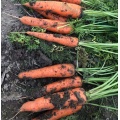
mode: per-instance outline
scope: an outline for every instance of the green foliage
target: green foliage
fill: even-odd
[[[74,54],[71,53],[71,49],[70,48],[66,48],[65,46],[65,48],[62,46],[60,46],[56,44],[52,44],[41,40],[34,37],[25,35],[26,34],[14,33],[10,33],[9,36],[10,41],[13,43],[18,43],[22,46],[20,47],[25,46],[28,50],[32,50],[41,49],[42,52],[48,56],[54,63],[54,61],[57,62],[55,61],[62,63],[63,61],[68,62],[72,62],[74,57],[75,60]]]
[[[63,62],[67,62],[65,63],[70,62],[71,62],[75,59],[74,54],[71,53],[71,49],[67,48],[63,48],[63,50],[58,51],[60,50],[54,50],[53,52],[54,46],[56,46],[57,45],[57,47],[62,47],[58,45],[56,44],[50,44],[50,45],[46,43],[48,42],[41,41],[40,48],[43,52],[45,54],[54,62],[54,61],[62,63]]]
[[[23,4],[27,2],[35,1],[37,0],[19,0],[20,3]]]
[[[36,32],[46,32],[46,30],[39,27],[32,27],[31,31]]]
[[[82,0],[82,4],[85,8],[89,9],[100,10],[105,11],[109,11],[116,10],[118,7],[118,3],[117,5],[118,1],[119,0],[112,0],[108,1],[104,0]]]
[[[26,46],[28,50],[32,50],[37,49],[39,48],[40,40],[34,37],[23,35],[25,34],[15,33],[10,33],[9,37],[10,41],[14,43],[15,42],[19,43],[23,46]]]

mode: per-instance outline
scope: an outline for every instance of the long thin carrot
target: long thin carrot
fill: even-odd
[[[67,22],[62,22],[55,20],[44,19],[40,19],[32,17],[26,16],[24,16],[18,19],[24,24],[36,27],[40,27],[50,31],[63,34],[67,34],[71,33],[73,29],[72,26],[69,25],[68,27]],[[60,27],[63,26],[65,27]]]
[[[27,34],[41,39],[52,42],[59,43],[59,44],[64,45],[70,47],[74,47],[78,46],[78,42],[79,42],[78,38],[75,37],[65,36],[58,34],[48,34],[46,33],[34,32],[29,31],[25,33],[27,33]]]
[[[79,4],[77,5],[81,4],[81,0],[53,0],[56,1],[66,2],[68,3]]]
[[[20,20],[23,24],[32,26],[36,27],[40,27],[46,29],[46,30],[58,33],[64,34],[68,34],[72,32],[73,30],[73,26],[69,24],[67,23],[69,22],[61,22],[57,20],[43,19],[36,18],[27,16],[24,16],[20,18],[6,13],[3,14],[5,14],[12,17]]]
[[[43,87],[40,91],[43,95],[47,94],[48,93],[52,93],[60,91],[64,89],[75,88],[83,86],[82,85],[82,81],[80,77],[78,76],[72,78],[68,78],[55,82],[51,83]]]
[[[61,16],[53,13],[49,11],[35,10],[34,8],[34,10],[45,17],[49,19],[56,20],[63,22],[67,21],[67,18]]]
[[[52,11],[50,12],[55,13],[65,17],[79,18],[81,16],[82,8],[81,6],[74,4],[64,2],[52,1],[38,1],[34,2],[30,2],[23,4],[24,6],[35,9],[39,10],[48,11]]]
[[[33,79],[37,78],[41,78],[54,77],[70,77],[74,75],[75,73],[75,67],[71,64],[59,64],[55,65],[49,66],[46,67],[37,69],[24,72],[22,72],[17,76],[22,79],[23,78],[35,78]]]
[[[58,108],[58,109],[66,107],[71,105],[72,104],[77,105],[75,104],[80,105],[81,105],[85,104],[86,100],[86,97],[85,92],[83,88],[77,88],[63,92],[59,92],[52,94],[48,96],[43,96],[45,97],[38,98],[33,101],[30,101],[23,104],[20,109],[20,112],[28,111],[35,112],[39,112],[47,110],[52,110],[50,109]]]
[[[63,109],[56,109],[46,112],[39,116],[31,120],[57,120],[61,118],[65,117],[77,112],[78,111],[83,107],[79,105],[74,108],[72,107],[68,107]]]

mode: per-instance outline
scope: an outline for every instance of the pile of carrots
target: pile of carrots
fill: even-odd
[[[29,101],[23,104],[21,108],[20,107],[20,112],[28,111],[31,112],[40,112],[48,110],[52,110],[48,112],[45,112],[45,115],[39,116],[38,117],[33,119],[34,120],[57,120],[61,118],[69,115],[74,113],[78,111],[82,108],[82,105],[86,103],[87,99],[87,97],[83,88],[81,88],[82,84],[82,80],[79,76],[75,76],[75,69],[74,65],[70,64],[58,64],[56,65],[48,66],[46,67],[19,73],[18,77],[21,79],[26,78],[36,79],[39,78],[49,78],[47,77],[64,78],[62,80],[54,82],[45,86],[39,91],[43,97],[38,98],[33,101]]]
[[[85,91],[82,87],[81,89],[82,84],[82,80],[79,76],[75,76],[75,72],[76,72],[74,65],[70,64],[59,64],[55,65],[49,66],[46,67],[19,73],[18,77],[21,79],[26,78],[36,79],[41,78],[65,78],[61,80],[47,85],[43,87],[40,91],[42,95],[42,97],[38,98],[33,101],[29,101],[23,104],[21,107],[19,112],[29,111],[32,112],[38,112],[47,111],[42,116],[40,115],[33,119],[34,120],[57,120],[61,118],[72,114],[80,110],[82,107],[87,101],[87,96]],[[40,27],[52,32],[54,32],[54,34],[43,33],[37,32],[27,31],[26,34],[48,41],[58,43],[65,46],[71,47],[75,47],[77,46],[79,42],[78,38],[62,35],[60,34],[68,34],[75,30],[72,28],[74,27],[66,22],[68,18],[80,18],[82,14],[82,8],[79,4],[81,3],[81,0],[58,0],[54,1],[41,1],[31,2],[23,4],[25,6],[31,8],[36,11],[48,19],[42,19],[26,16],[19,18],[18,19],[24,24],[36,27]]]

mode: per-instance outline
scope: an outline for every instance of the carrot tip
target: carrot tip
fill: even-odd
[[[9,14],[5,12],[2,12],[5,14],[14,18],[20,19],[20,18]]]
[[[23,4],[13,4],[16,6],[21,6]]]

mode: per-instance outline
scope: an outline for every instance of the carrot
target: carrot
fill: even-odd
[[[48,93],[52,93],[57,92],[64,89],[73,88],[81,87],[82,85],[82,81],[80,77],[78,76],[77,76],[73,78],[68,78],[55,82],[54,82],[43,87],[40,91],[42,94],[43,92],[43,96],[44,95]]]
[[[79,42],[78,38],[75,37],[65,36],[58,34],[49,34],[45,33],[33,32],[30,31],[26,32],[27,34],[41,39],[52,42],[58,43],[62,45],[64,45],[70,47],[74,47],[78,46],[78,42]]]
[[[47,110],[50,110],[56,108],[58,109],[66,107],[71,105],[72,104],[77,105],[81,105],[85,104],[86,101],[86,97],[85,92],[83,88],[77,88],[63,92],[59,92],[52,94],[48,96],[43,96],[45,97],[38,98],[33,101],[29,101],[23,104],[20,109],[20,112],[28,111],[35,112],[39,112]]]
[[[79,4],[77,5],[81,4],[81,0],[54,0],[57,1],[66,2],[68,3]]]
[[[37,78],[41,78],[54,77],[70,77],[74,75],[75,73],[75,67],[71,64],[59,64],[55,65],[49,66],[43,68],[32,70],[24,72],[19,73],[18,77],[21,78],[35,78],[33,79]]]
[[[73,107],[69,107],[62,109],[56,109],[46,112],[43,114],[31,120],[57,120],[61,118],[65,117],[77,112],[78,111],[83,107],[80,105],[76,106],[75,108]]]
[[[48,11],[52,11],[50,12],[58,14],[65,17],[67,17],[77,18],[81,17],[82,9],[82,7],[78,5],[64,2],[52,1],[37,1],[35,2],[30,2],[23,4],[24,6],[35,9],[39,10]]]
[[[67,23],[68,22],[62,22],[55,20],[43,19],[33,18],[35,17],[22,16],[24,17],[18,19],[24,24],[36,27],[40,27],[50,31],[63,34],[67,34],[71,33],[73,29],[72,26],[68,26]],[[63,26],[65,27],[60,27]]]
[[[23,24],[32,26],[36,27],[40,27],[53,32],[64,34],[68,34],[72,32],[73,30],[73,26],[69,24],[67,23],[69,22],[61,22],[57,20],[43,19],[36,18],[27,16],[22,16],[24,17],[19,18],[15,16],[5,13],[7,15],[20,20]]]
[[[67,18],[61,16],[53,13],[49,11],[35,10],[34,8],[34,10],[45,17],[49,19],[56,20],[63,22],[67,21]]]

